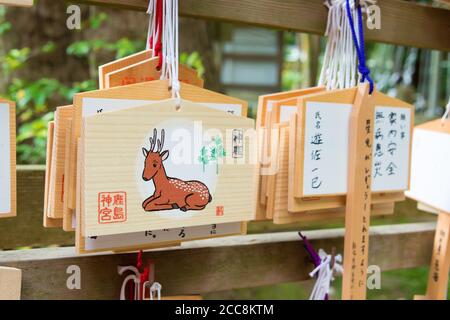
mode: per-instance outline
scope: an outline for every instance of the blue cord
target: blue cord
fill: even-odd
[[[361,82],[368,81],[370,85],[370,94],[372,94],[374,87],[374,82],[370,75],[370,71],[366,64],[365,48],[364,37],[364,32],[362,18],[362,12],[361,5],[357,5],[358,20],[359,30],[359,36],[360,44],[358,43],[358,39],[356,35],[355,27],[353,18],[351,13],[350,4],[350,0],[346,0],[347,17],[349,21],[353,39],[355,45],[359,63],[358,64],[358,69],[361,75]]]

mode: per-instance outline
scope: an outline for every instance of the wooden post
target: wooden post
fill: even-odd
[[[366,276],[368,261],[369,228],[370,220],[371,194],[372,150],[372,146],[374,123],[374,99],[373,95],[369,95],[369,84],[359,84],[351,115],[349,137],[349,153],[348,188],[346,200],[345,227],[344,254],[344,268],[342,294],[342,299],[347,300],[364,300],[366,297]]]
[[[429,271],[427,291],[425,296],[415,296],[415,300],[446,300],[447,296],[450,262],[450,213],[440,212],[438,216],[438,220],[435,234],[433,252]]]

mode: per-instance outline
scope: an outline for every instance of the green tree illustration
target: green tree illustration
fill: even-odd
[[[207,148],[204,146],[201,148],[200,155],[198,158],[199,162],[202,163],[203,167],[203,172],[205,172],[205,167],[209,162],[210,159]]]
[[[216,174],[218,174],[219,170],[219,159],[224,157],[226,156],[226,152],[223,146],[223,142],[220,136],[215,136],[217,137],[213,138],[214,144],[212,148],[211,146],[209,157],[211,161],[215,161],[216,163]]]

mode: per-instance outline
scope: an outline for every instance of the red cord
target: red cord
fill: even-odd
[[[156,47],[152,47],[153,43],[153,35],[150,39],[150,48],[155,51],[155,56],[159,57],[158,67],[157,65],[158,70],[160,70],[162,66],[163,61],[162,52],[162,44],[163,22],[163,4],[162,0],[156,0],[156,13],[155,11],[156,28],[157,40],[155,46]]]
[[[141,249],[138,253],[138,257],[136,266],[138,269],[140,273],[140,283],[139,294],[142,300],[144,296],[144,283],[148,281],[149,279],[149,275],[150,271],[149,266],[144,266],[143,259],[143,252]]]

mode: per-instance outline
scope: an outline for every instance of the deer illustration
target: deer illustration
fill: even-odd
[[[184,212],[191,210],[202,210],[213,200],[208,188],[204,183],[195,180],[189,181],[184,181],[180,179],[167,176],[163,162],[169,158],[169,150],[162,151],[164,146],[165,132],[163,128],[161,131],[161,139],[157,139],[157,130],[154,129],[152,138],[150,138],[150,149],[141,148],[145,157],[144,168],[142,177],[144,181],[153,181],[155,189],[154,194],[145,200],[142,205],[143,208],[146,212],[155,211],[179,209]],[[156,153],[154,150],[157,142],[158,147]]]

